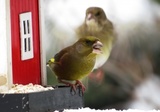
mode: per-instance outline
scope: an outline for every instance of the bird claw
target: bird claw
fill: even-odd
[[[75,84],[77,87],[78,85],[80,89],[79,94],[81,96],[85,95],[84,94],[85,89],[86,90],[85,86],[78,80],[77,79]]]
[[[81,98],[84,94],[84,93],[83,89],[79,86],[79,95]]]
[[[76,85],[65,81],[61,79],[58,79],[60,83],[62,83],[66,84],[66,85],[71,87],[71,94],[74,95],[76,94]]]
[[[71,94],[74,95],[76,94],[77,87],[81,88],[80,89],[79,93],[81,97],[82,95],[83,97],[84,93],[85,89],[86,90],[85,86],[82,84],[83,83],[78,80],[77,79],[75,84],[74,84],[64,81],[60,79],[59,78],[59,82],[63,83],[71,87]]]
[[[76,94],[76,88],[75,84],[70,85],[71,87],[71,94],[74,95]]]
[[[79,87],[79,95],[82,97],[84,94],[85,89],[86,90],[85,86],[79,81],[77,79],[75,84],[69,84],[70,87],[71,85],[71,94],[74,95],[76,94],[77,87]]]

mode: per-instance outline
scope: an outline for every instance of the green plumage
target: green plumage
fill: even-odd
[[[96,57],[97,54],[93,52],[94,50],[93,44],[94,45],[99,45],[95,43],[100,40],[95,37],[91,36],[87,36],[87,37],[79,39],[76,43],[71,46],[67,47],[62,50],[54,56],[54,61],[53,63],[50,59],[48,63],[50,67],[55,73],[58,78],[59,79],[68,80],[72,81],[81,79],[86,76],[91,72],[92,72],[94,65],[95,65]],[[101,45],[100,47],[102,47]]]
[[[77,37],[80,38],[86,36],[94,36],[100,39],[100,40],[103,44],[103,46],[102,50],[103,54],[98,55],[96,61],[95,69],[101,67],[107,60],[110,54],[112,47],[113,44],[116,38],[115,37],[114,28],[112,22],[107,18],[105,13],[103,9],[99,7],[89,7],[86,11],[86,15],[85,20],[82,25],[81,25],[76,29]]]

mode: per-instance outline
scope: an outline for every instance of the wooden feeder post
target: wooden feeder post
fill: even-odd
[[[44,37],[44,25],[43,4],[43,0],[1,0],[0,3],[0,57],[0,92],[3,91],[7,90],[11,85],[16,83],[21,84],[29,84],[27,83],[40,84],[45,85],[47,81],[46,78],[46,61],[44,45],[43,41]]]
[[[10,26],[10,22],[9,15],[10,13],[8,5],[7,7],[9,1],[7,0],[8,1],[4,0],[1,0],[0,3],[0,92],[5,91],[9,88],[7,87],[13,83],[12,81],[12,77],[11,73],[12,75],[11,58],[11,42],[10,29],[11,31]]]

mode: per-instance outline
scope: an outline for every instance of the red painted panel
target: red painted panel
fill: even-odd
[[[11,31],[12,53],[13,77],[13,83],[26,84],[31,83],[38,84],[42,83],[40,81],[41,68],[40,61],[40,47],[39,28],[39,23],[38,4],[38,0],[10,0],[11,14]],[[19,14],[25,12],[32,12],[32,21],[33,27],[32,25],[33,31],[33,38],[34,54],[34,58],[28,60],[22,61],[21,58],[21,50],[20,39],[20,35]]]

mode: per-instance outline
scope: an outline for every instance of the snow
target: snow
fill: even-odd
[[[66,109],[62,112],[160,112],[160,110],[148,110],[148,111],[136,109],[120,110],[111,109],[101,110],[92,109],[85,107],[87,108],[73,109]],[[56,111],[54,112],[58,112],[60,111]]]

